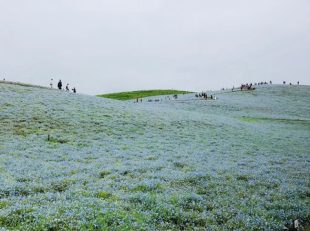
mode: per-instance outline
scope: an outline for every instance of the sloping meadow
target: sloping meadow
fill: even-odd
[[[176,100],[168,100],[163,96],[161,101],[137,103],[117,101],[45,89],[0,83],[0,226],[5,230],[182,230],[281,230],[284,225],[290,226],[295,218],[304,223],[310,221],[310,183],[309,179],[310,143],[310,88],[303,86],[272,86],[262,87],[252,92],[218,92],[216,100],[197,100],[194,95],[182,95]]]

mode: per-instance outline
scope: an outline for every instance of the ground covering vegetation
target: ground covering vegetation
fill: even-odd
[[[140,90],[142,91],[138,91],[124,92],[114,93],[98,95],[100,97],[108,98],[112,99],[123,100],[129,100],[133,99],[142,98],[153,96],[170,95],[181,94],[185,94],[192,93],[187,91],[173,90]]]
[[[304,223],[310,220],[310,154],[310,88],[306,86],[279,86],[275,85],[258,87],[255,91],[217,94],[217,100],[197,100],[194,94],[181,95],[175,100],[163,100],[155,103],[146,101],[136,104],[131,101],[121,101],[68,93],[61,91],[0,83],[0,230],[280,230],[296,219]]]

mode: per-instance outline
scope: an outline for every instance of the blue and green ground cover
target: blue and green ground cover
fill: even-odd
[[[122,100],[127,100],[141,98],[149,97],[153,96],[170,95],[181,94],[185,94],[192,93],[192,92],[176,90],[140,90],[142,91],[137,91],[123,92],[106,94],[97,95],[100,97],[113,99]]]
[[[280,230],[297,218],[304,223],[310,221],[310,154],[310,86],[263,86],[252,92],[234,92],[217,95],[218,100],[199,100],[192,94],[182,95],[176,100],[167,100],[164,96],[160,102],[144,102],[138,104],[33,87],[0,83],[0,230]]]

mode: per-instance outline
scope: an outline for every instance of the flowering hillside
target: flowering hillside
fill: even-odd
[[[310,86],[260,86],[256,91],[219,93],[216,100],[199,100],[192,94],[179,96],[177,100],[167,100],[165,96],[156,102],[133,103],[68,93],[62,91],[0,83],[0,226],[0,230],[182,230],[280,230],[296,219],[304,223],[310,221]]]

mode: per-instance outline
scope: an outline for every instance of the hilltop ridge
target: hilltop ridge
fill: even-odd
[[[49,87],[38,85],[27,83],[19,82],[4,80],[0,80],[0,84],[8,84],[20,86],[27,87],[43,88],[44,89],[52,89]]]

